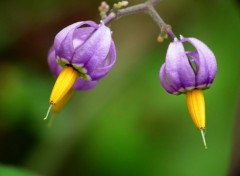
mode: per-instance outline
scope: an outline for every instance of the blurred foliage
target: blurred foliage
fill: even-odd
[[[169,40],[161,44],[156,42],[159,30],[152,20],[145,14],[130,15],[114,22],[111,26],[118,53],[118,60],[113,70],[99,84],[95,90],[83,92],[76,92],[70,102],[61,113],[54,117],[53,127],[49,128],[43,118],[47,110],[49,95],[55,79],[49,71],[46,60],[48,51],[57,32],[67,25],[80,20],[92,20],[99,21],[97,8],[100,2],[96,0],[88,1],[71,0],[65,1],[61,0],[23,1],[0,1],[0,43],[1,73],[0,112],[0,164],[15,166],[13,167],[0,166],[0,175],[20,176],[35,175],[21,170],[29,170],[40,175],[84,175],[125,176],[129,175],[150,176],[164,175],[171,176],[198,176],[227,175],[229,168],[231,156],[233,132],[237,106],[237,97],[239,89],[239,70],[240,62],[238,50],[240,45],[240,29],[239,6],[236,1],[213,0],[193,1],[186,0],[168,1],[161,1],[156,8],[166,22],[170,24],[177,35],[181,34],[186,37],[195,37],[205,42],[215,53],[218,63],[218,73],[215,81],[211,88],[205,91],[207,118],[207,141],[209,149],[205,150],[202,143],[200,133],[195,128],[188,114],[184,95],[174,96],[166,93],[161,86],[158,79],[159,69],[164,60]],[[130,5],[142,2],[141,0],[132,0]],[[108,4],[114,4],[112,0]]]
[[[3,176],[3,175],[8,176],[40,176],[38,175],[33,173],[26,170],[12,167],[8,166],[0,165],[0,175]]]

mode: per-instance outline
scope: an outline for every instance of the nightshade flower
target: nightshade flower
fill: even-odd
[[[97,85],[98,81],[104,77],[112,68],[116,60],[116,51],[114,43],[111,36],[112,33],[110,29],[102,23],[101,24],[97,24],[91,21],[85,21],[81,22],[78,22],[64,28],[57,34],[55,38],[54,43],[49,52],[48,59],[48,63],[51,71],[54,75],[58,77],[52,91],[50,98],[50,105],[49,109],[45,118],[46,119],[51,109],[54,112],[59,111],[65,103],[69,98],[71,94],[72,90],[88,90],[93,89]]]
[[[168,93],[173,94],[180,94],[185,93],[186,95],[188,109],[192,119],[197,127],[201,132],[203,140],[205,147],[207,147],[204,135],[205,127],[205,103],[202,89],[203,90],[209,88],[213,82],[217,71],[217,66],[215,57],[213,53],[204,43],[199,40],[195,38],[184,38],[181,36],[179,41],[177,38],[169,45],[166,56],[166,61],[162,66],[160,70],[159,76],[161,84]],[[186,42],[193,46],[194,51],[185,51],[183,44]]]

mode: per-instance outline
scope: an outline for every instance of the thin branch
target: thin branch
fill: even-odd
[[[171,28],[171,26],[166,24],[155,9],[152,4],[149,4],[148,7],[148,13],[153,19],[157,24],[161,30],[164,30],[170,37],[174,39],[175,37],[176,39],[176,37]]]
[[[108,24],[112,22],[112,21],[124,16],[125,16],[138,13],[147,12],[157,24],[159,27],[161,32],[164,32],[169,35],[172,39],[176,38],[176,37],[172,30],[170,25],[166,24],[155,9],[154,6],[161,0],[149,0],[147,2],[135,5],[122,9],[113,10],[107,17],[102,20],[102,21],[104,24]]]
[[[144,12],[147,10],[147,6],[146,3],[141,3],[143,4],[138,4],[127,8],[118,10],[117,13],[118,16],[124,16],[133,14],[138,13]]]

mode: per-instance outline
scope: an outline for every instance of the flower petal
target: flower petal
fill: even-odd
[[[84,25],[89,25],[89,26],[97,28],[97,24],[91,21],[85,21],[83,22],[78,22],[66,27],[67,28],[62,29],[56,36],[54,41],[54,45],[56,53],[59,57],[63,58],[69,61],[73,58],[72,57],[74,50],[73,39],[74,33],[77,28],[79,28]]]
[[[72,88],[72,89],[77,90],[90,90],[96,87],[96,86],[98,82],[99,81],[87,81],[80,78],[78,78],[74,84]]]
[[[166,72],[166,75],[169,80],[171,86],[179,92],[184,92],[187,90],[192,90],[195,86],[195,75],[193,70],[185,53],[185,51],[182,43],[178,41],[174,41],[169,45],[166,57],[166,64],[165,68]]]
[[[72,60],[72,64],[83,64],[87,62],[88,63],[83,66],[87,69],[88,72],[92,72],[98,65],[102,63],[105,58],[107,57],[111,43],[111,33],[110,29],[103,24],[100,24],[100,26],[91,36],[85,43],[75,50],[75,52]]]
[[[73,48],[75,49],[82,45],[91,35],[94,32],[95,28],[91,27],[84,27],[76,29],[75,28],[73,35]]]
[[[57,64],[57,61],[55,53],[54,47],[52,46],[49,51],[48,56],[48,64],[52,73],[55,75],[53,76],[59,76],[57,75],[61,72],[62,68]]]
[[[116,50],[114,42],[112,40],[110,48],[108,55],[104,61],[103,59],[103,62],[96,67],[92,72],[88,73],[91,76],[92,80],[98,80],[106,75],[112,68],[116,61]]]
[[[165,65],[164,63],[161,67],[159,74],[160,81],[162,85],[167,92],[171,94],[175,94],[177,93],[177,89],[176,91],[172,86],[171,88],[169,81],[168,83],[168,79],[166,75]]]
[[[206,87],[204,86],[210,87],[215,77],[217,70],[217,66],[216,59],[213,53],[204,43],[199,40],[195,38],[184,38],[180,41],[184,42],[188,42],[194,46],[196,50],[196,53],[193,55],[192,53],[191,55],[196,62],[198,70],[197,72],[196,79],[196,83],[197,87]]]

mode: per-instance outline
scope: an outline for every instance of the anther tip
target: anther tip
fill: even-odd
[[[206,129],[200,129],[203,141],[205,149],[207,149],[207,146],[205,136],[205,131],[204,130]]]

